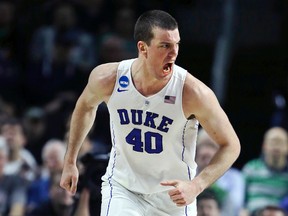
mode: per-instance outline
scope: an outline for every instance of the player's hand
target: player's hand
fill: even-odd
[[[173,186],[174,188],[168,191],[168,193],[172,201],[179,207],[188,205],[192,203],[196,198],[197,194],[196,187],[193,186],[193,182],[191,181],[172,180],[170,181],[165,181],[161,182],[161,185],[164,186]]]
[[[77,190],[77,186],[79,174],[77,166],[73,164],[65,164],[63,169],[60,184],[60,186],[67,191],[74,195],[76,195],[75,194]]]

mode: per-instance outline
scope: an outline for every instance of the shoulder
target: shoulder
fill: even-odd
[[[91,90],[91,92],[96,92],[101,93],[105,98],[105,96],[109,96],[112,92],[114,87],[117,75],[117,69],[119,65],[119,63],[108,63],[106,64],[102,64],[94,68],[91,73],[89,77],[87,88]]]
[[[105,63],[107,64],[102,64],[94,68],[91,73],[89,79],[93,79],[95,81],[108,82],[116,78],[117,70],[119,63]]]
[[[218,103],[218,101],[214,93],[208,86],[198,79],[189,73],[187,72],[186,78],[184,83],[183,94],[183,107],[185,112],[187,113],[187,112],[191,114],[196,114],[201,110],[206,107],[211,107],[211,104]]]
[[[187,74],[184,85],[184,90],[187,95],[187,96],[191,97],[192,95],[194,99],[203,99],[203,96],[208,96],[212,94],[214,94],[210,88],[205,84],[194,76],[187,72]]]
[[[257,159],[253,159],[249,161],[243,166],[242,171],[247,174],[248,173],[252,172],[252,173],[256,171],[257,170],[261,169],[266,168],[265,162],[260,158],[255,158]]]

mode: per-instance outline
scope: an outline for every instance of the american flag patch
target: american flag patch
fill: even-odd
[[[164,103],[175,104],[176,98],[176,96],[170,96],[166,95],[164,98]]]

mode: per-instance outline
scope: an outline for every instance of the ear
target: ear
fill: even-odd
[[[145,42],[141,41],[140,40],[137,44],[138,50],[140,55],[141,54],[142,54],[146,56],[147,52],[147,44]]]

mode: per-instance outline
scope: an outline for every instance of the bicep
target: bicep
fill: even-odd
[[[215,95],[212,91],[213,90],[208,90],[202,98],[200,102],[199,103],[199,107],[197,112],[195,116],[198,120],[200,124],[215,141],[220,145],[224,144],[228,144],[230,142],[231,138],[235,137],[236,139],[236,135],[229,120],[227,115],[219,103]]]
[[[93,87],[91,81],[89,81],[84,89],[82,93],[78,99],[77,104],[77,106],[84,106],[88,108],[94,108],[98,106],[103,100],[102,101],[101,93],[96,89],[98,88]]]
[[[212,138],[215,141],[220,145],[229,143],[232,139],[236,139],[237,137],[228,118],[226,114],[219,103],[217,98],[212,90],[203,83],[195,78],[189,76],[185,84],[184,95],[184,102],[185,100],[184,108],[187,116],[192,114],[196,117],[200,124]]]
[[[78,100],[78,103],[85,104],[85,106],[93,108],[98,106],[102,102],[107,100],[107,99],[111,94],[114,87],[115,79],[116,75],[110,68],[100,67],[96,67],[91,73],[89,77],[88,82]]]

